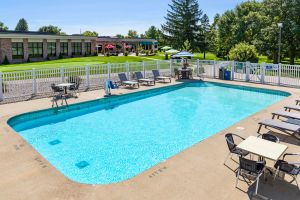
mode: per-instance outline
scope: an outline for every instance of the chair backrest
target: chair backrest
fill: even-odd
[[[137,80],[142,79],[143,79],[143,74],[140,72],[135,72],[135,76]]]
[[[236,144],[234,142],[233,135],[230,133],[229,133],[225,135],[225,138],[230,152],[232,152],[232,151],[236,146]]]
[[[242,157],[239,157],[240,165],[240,169],[242,169],[253,173],[257,173],[257,161],[250,160]]]
[[[51,87],[53,92],[61,92],[61,89],[53,83],[52,82]]]
[[[159,70],[152,70],[152,72],[154,76],[155,77],[160,76]]]
[[[125,73],[119,73],[118,76],[121,82],[128,81],[128,80]]]
[[[279,142],[279,138],[278,138],[275,136],[271,134],[267,133],[262,135],[262,139],[269,140],[267,141],[275,142],[275,143]]]

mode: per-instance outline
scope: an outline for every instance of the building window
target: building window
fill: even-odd
[[[50,42],[47,44],[48,50],[48,56],[51,57],[55,57],[56,55],[56,43],[54,42]]]
[[[82,44],[79,42],[74,42],[76,43],[72,43],[72,55],[81,55],[82,51]]]
[[[68,43],[66,42],[61,42],[60,45],[60,54],[63,56],[68,56]]]
[[[28,44],[29,56],[30,57],[43,57],[43,43],[41,42],[31,42]]]
[[[13,59],[22,59],[24,58],[23,43],[21,42],[16,42],[12,43],[12,55]]]
[[[87,55],[91,55],[91,43],[85,43],[85,51]]]

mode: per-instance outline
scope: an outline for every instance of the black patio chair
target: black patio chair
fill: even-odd
[[[254,161],[241,157],[239,158],[240,164],[237,173],[236,182],[235,187],[237,187],[239,179],[239,176],[242,176],[245,180],[245,178],[249,180],[250,182],[250,178],[253,179],[255,179],[256,183],[255,195],[258,191],[259,180],[260,176],[264,173],[266,162],[264,161]]]
[[[270,141],[275,143],[279,143],[280,141],[280,139],[276,136],[272,134],[268,133],[264,134],[262,134],[257,137],[261,137],[262,139]]]
[[[76,76],[72,76],[68,78],[68,82],[73,84],[75,85],[72,85],[68,88],[72,95],[76,97],[77,97],[77,94],[79,94],[79,88],[82,81],[80,77]]]
[[[299,185],[297,181],[297,176],[299,175],[300,171],[300,161],[298,162],[289,162],[284,159],[288,156],[300,156],[300,153],[287,153],[283,155],[283,159],[276,162],[274,166],[276,168],[276,172],[274,177],[274,181],[275,180],[279,172],[280,171],[281,171],[289,175],[293,178],[290,182],[291,183],[295,181],[298,187],[299,191],[300,189]]]
[[[229,156],[233,156],[231,155],[235,154],[242,157],[246,156],[250,153],[245,151],[244,151],[236,147],[238,146],[235,144],[233,136],[240,138],[241,140],[245,140],[246,139],[238,135],[230,133],[229,133],[225,135],[225,138],[228,146],[229,152],[229,153],[226,158],[224,162],[224,166],[227,160],[228,160]]]
[[[53,108],[55,103],[56,107],[58,107],[57,101],[60,100],[62,100],[61,105],[63,105],[63,101],[65,101],[66,105],[68,106],[68,105],[65,94],[64,95],[64,90],[61,88],[57,86],[53,83],[52,85],[51,83],[51,88],[53,92],[52,101],[52,106]]]

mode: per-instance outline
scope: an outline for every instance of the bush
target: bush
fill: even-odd
[[[247,43],[243,42],[236,45],[231,49],[229,53],[229,57],[231,60],[243,62],[249,61],[252,62],[258,62],[258,56],[257,51],[254,45],[251,45]]]
[[[127,50],[124,54],[124,56],[128,56],[128,52]]]
[[[6,55],[2,63],[3,65],[7,65],[10,64],[8,59]]]
[[[61,54],[59,54],[58,59],[63,59],[63,55]]]
[[[31,62],[29,57],[28,56],[27,63],[30,63]]]
[[[168,54],[165,54],[165,60],[168,60]]]

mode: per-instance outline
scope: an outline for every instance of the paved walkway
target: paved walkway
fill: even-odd
[[[9,200],[29,199],[34,200],[58,199],[111,200],[139,200],[143,199],[160,200],[185,200],[189,199],[230,200],[256,199],[293,200],[300,199],[300,193],[296,186],[285,181],[277,180],[273,182],[270,178],[268,182],[260,181],[259,193],[267,198],[253,197],[254,185],[249,186],[241,180],[238,190],[234,187],[235,175],[233,171],[238,167],[236,162],[228,159],[227,166],[222,165],[228,151],[224,138],[226,132],[234,132],[244,137],[251,135],[256,135],[258,120],[271,117],[270,113],[275,110],[281,109],[283,105],[294,104],[294,100],[300,96],[300,91],[296,89],[239,82],[230,82],[237,85],[248,85],[263,88],[279,89],[292,93],[292,96],[281,101],[241,121],[209,138],[170,158],[166,162],[160,163],[135,177],[123,182],[107,185],[87,185],[76,183],[66,178],[6,124],[7,119],[17,114],[51,107],[50,98],[40,99],[10,104],[0,105],[0,199]],[[277,133],[283,143],[289,146],[288,152],[300,152],[300,142],[281,133]],[[70,101],[74,103],[103,97],[103,90],[81,93],[79,98]],[[136,90],[120,89],[118,94],[138,91]],[[144,90],[150,87],[143,86],[138,90]],[[157,84],[157,88],[166,84]],[[221,82],[216,79],[209,81]],[[271,161],[268,165],[274,165]],[[264,132],[269,131],[264,128]]]

